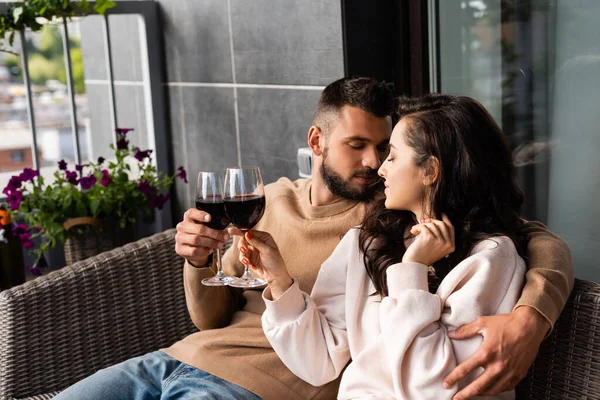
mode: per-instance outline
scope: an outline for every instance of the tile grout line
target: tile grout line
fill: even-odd
[[[270,89],[281,89],[304,90],[310,90],[321,91],[326,87],[324,86],[296,85],[267,84],[228,83],[189,82],[169,82],[165,85],[172,87],[210,87],[233,88],[247,88]]]
[[[196,179],[198,170],[194,173],[190,173],[190,161],[188,157],[188,135],[185,118],[184,105],[183,87],[179,87],[178,93],[180,104],[180,124],[181,134],[183,137],[183,144],[184,166],[189,175],[191,175],[192,179]],[[185,185],[186,199],[186,209],[195,207],[195,194],[194,196],[194,200],[192,200],[192,191],[190,184]],[[181,55],[178,48],[174,48],[177,54],[175,58],[175,72],[179,79],[182,80],[182,69],[179,61],[181,60]],[[174,12],[175,6],[171,3],[171,12]]]
[[[171,82],[163,83],[164,86],[171,87],[203,87],[226,88],[246,88],[269,89],[303,90],[309,90],[322,91],[326,86],[294,85],[268,84],[226,83],[208,82],[185,82],[181,81],[179,82]],[[114,81],[115,85],[124,86],[143,86],[143,82],[139,81]],[[84,83],[94,85],[106,85],[110,82],[106,80],[94,79],[86,79]]]
[[[183,148],[184,162],[186,170],[192,178],[196,175],[190,172],[188,154],[187,132],[184,112],[183,99],[183,89],[181,86],[178,91],[179,98],[180,104],[180,117],[181,127],[183,139]],[[191,193],[190,184],[186,185],[185,184],[187,196],[186,201],[188,208],[192,208],[191,201]]]
[[[232,25],[231,8],[231,4],[230,0],[227,0],[227,6],[228,24],[230,44],[231,65],[232,69],[233,95],[234,93],[234,112],[235,124],[236,142],[237,148],[238,166],[242,166],[241,153],[241,145],[239,123],[238,92],[237,94],[236,75],[235,66],[234,51],[233,32]]]

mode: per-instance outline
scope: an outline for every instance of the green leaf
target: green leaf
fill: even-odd
[[[21,7],[18,7],[14,8],[13,13],[14,23],[17,24],[24,11],[24,9],[21,5]]]
[[[88,0],[82,0],[81,2],[80,0],[79,6],[81,10],[87,13],[88,11],[89,13],[89,4]]]
[[[73,197],[71,193],[67,193],[63,198],[63,207],[66,209],[70,207],[72,203]]]
[[[106,201],[108,202],[104,202],[103,211],[105,215],[111,215],[113,212],[113,208],[114,204],[112,202]]]
[[[76,205],[76,212],[78,216],[87,216],[87,211],[85,206],[82,201],[78,201]]]
[[[114,1],[106,0],[98,0],[94,6],[94,11],[99,14],[104,14],[107,10],[116,6],[116,4]]]
[[[12,31],[9,36],[9,42],[10,46],[13,46],[14,43],[15,33],[16,32]]]
[[[101,204],[100,199],[93,199],[90,206],[91,208],[92,216],[96,217],[99,214],[100,202]]]

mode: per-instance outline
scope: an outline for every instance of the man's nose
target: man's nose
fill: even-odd
[[[373,170],[377,170],[381,165],[380,155],[377,149],[373,149],[366,152],[362,162],[363,167],[367,167],[373,169]]]

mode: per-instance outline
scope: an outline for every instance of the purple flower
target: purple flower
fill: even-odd
[[[19,176],[12,176],[9,181],[7,185],[3,191],[4,194],[9,194],[9,192],[19,190],[21,187],[23,181],[21,177]]]
[[[13,235],[18,236],[23,235],[21,234],[27,233],[27,226],[24,224],[14,224],[13,227]]]
[[[19,178],[24,182],[32,181],[34,178],[39,176],[39,171],[31,168],[25,168],[21,174],[20,173]]]
[[[142,162],[144,159],[149,157],[153,150],[149,150],[141,151],[139,148],[135,147],[136,153],[134,157],[139,161]]]
[[[188,183],[187,176],[187,174],[183,166],[180,166],[176,169],[180,172],[178,172],[178,177],[183,180],[184,180],[185,183]]]
[[[82,172],[84,166],[79,164],[78,163],[75,167],[75,168],[78,172]]]
[[[43,274],[42,273],[39,268],[46,268],[48,265],[46,260],[44,256],[41,256],[32,267],[28,267],[27,269],[31,272],[32,275],[36,276],[40,276]]]
[[[153,190],[148,181],[145,180],[140,182],[139,181],[138,188],[144,195],[148,196],[152,195],[153,191]]]
[[[102,173],[101,184],[106,187],[110,184],[111,180],[110,176],[109,175],[109,171],[105,169],[101,171]]]
[[[66,171],[65,174],[66,179],[69,183],[73,185],[77,185],[79,182],[79,181],[77,177],[78,176],[76,172],[74,171]]]
[[[80,179],[80,183],[81,187],[83,190],[87,190],[94,186],[97,180],[95,176],[94,175],[90,175]]]
[[[105,160],[105,158],[101,157],[99,157],[97,161],[99,165],[100,164],[103,164]]]
[[[170,196],[168,192],[167,194],[162,194],[154,195],[150,196],[149,200],[149,204],[151,208],[157,208],[160,210],[163,208],[164,204],[168,201]]]
[[[32,267],[27,267],[28,271],[29,270],[32,275],[37,277],[42,276],[42,272],[39,269],[35,263]]]
[[[59,171],[60,170],[66,170],[67,168],[67,164],[65,160],[63,159],[58,162]]]
[[[28,230],[26,225],[24,224],[15,224],[13,227],[13,235],[18,236],[22,242],[22,246],[27,249],[33,248],[35,244],[34,243]]]
[[[22,201],[23,196],[21,192],[17,190],[13,190],[7,197],[7,201],[10,206],[11,211],[17,211]]]
[[[122,137],[120,137],[117,141],[117,149],[120,150],[124,150],[128,148],[129,142],[126,140],[124,136]]]
[[[21,240],[22,244],[23,247],[27,249],[33,248],[35,245],[33,241],[31,240],[31,236],[29,233],[25,233],[21,235],[19,235],[19,236]]]
[[[129,131],[133,131],[135,129],[131,128],[116,128],[115,131],[117,134],[122,135],[126,135]]]

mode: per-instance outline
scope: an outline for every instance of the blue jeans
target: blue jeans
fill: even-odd
[[[185,399],[219,399],[235,400],[239,399],[260,400],[260,397],[241,387],[179,361],[160,351],[156,351],[121,363],[99,371],[68,388],[53,399],[58,400],[124,400]]]

